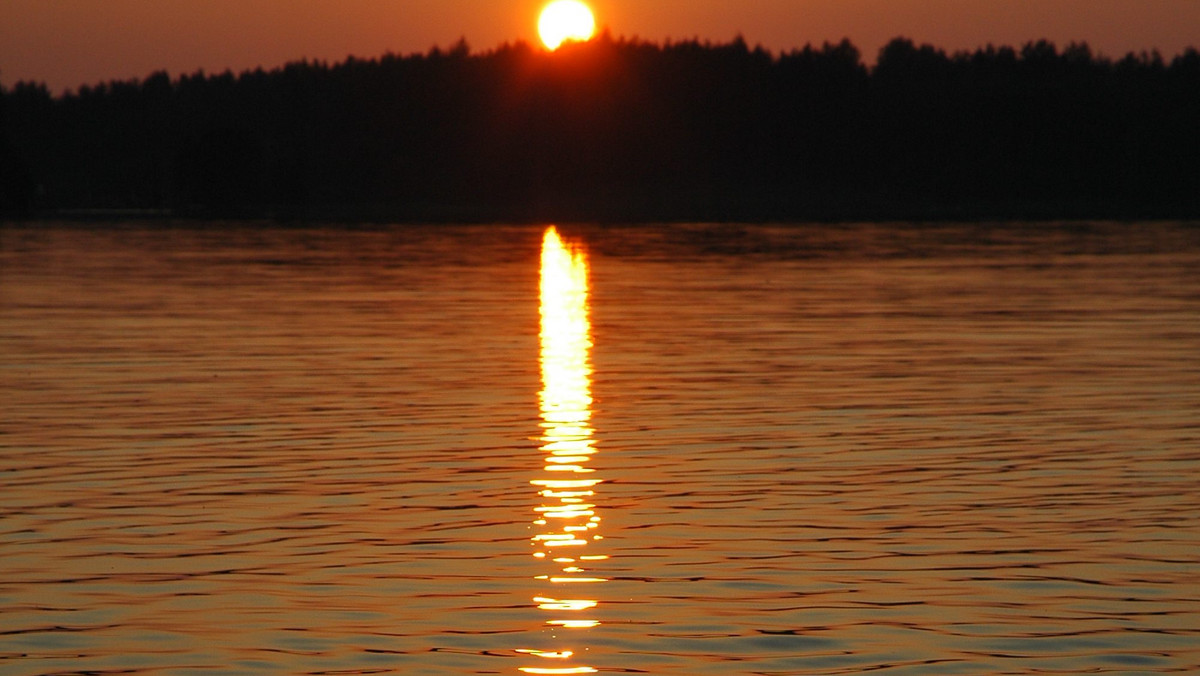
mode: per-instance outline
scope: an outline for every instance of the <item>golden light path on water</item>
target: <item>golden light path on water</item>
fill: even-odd
[[[588,573],[587,565],[608,557],[588,550],[589,546],[603,538],[597,533],[601,517],[596,514],[595,487],[602,482],[588,464],[595,452],[594,431],[591,426],[590,361],[591,336],[588,312],[588,265],[584,250],[566,244],[553,226],[544,235],[541,260],[540,295],[541,329],[540,333],[542,386],[540,404],[543,432],[541,438],[545,464],[542,475],[530,482],[537,487],[540,504],[535,510],[534,557],[547,563],[548,573],[536,577],[547,586],[545,592],[532,598],[537,608],[550,614],[545,634],[553,644],[541,649],[522,649],[518,651],[547,661],[519,669],[528,674],[580,674],[597,672],[596,668],[575,663],[574,641],[579,637],[571,631],[592,628],[600,622],[587,614],[598,606],[600,601],[581,591],[589,584],[606,580]]]

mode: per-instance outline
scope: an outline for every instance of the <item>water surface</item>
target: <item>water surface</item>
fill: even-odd
[[[1193,673],[1200,667],[1200,229],[1185,224],[558,227],[557,246],[542,227],[261,228],[229,225],[84,227],[44,224],[0,231],[0,673],[304,673],[501,674],[542,673],[763,674]]]

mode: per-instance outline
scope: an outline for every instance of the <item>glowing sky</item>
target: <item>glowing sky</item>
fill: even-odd
[[[0,0],[0,82],[8,86],[19,80],[44,81],[55,91],[106,80],[140,78],[159,68],[176,75],[202,68],[209,72],[273,67],[303,58],[339,61],[349,55],[373,57],[389,51],[401,54],[426,51],[433,45],[449,46],[463,36],[477,52],[520,39],[537,45],[536,22],[542,0]],[[899,35],[952,50],[971,49],[989,43],[1018,45],[1043,37],[1060,44],[1083,40],[1108,57],[1157,48],[1168,58],[1200,42],[1200,0],[589,0],[600,24],[617,36],[727,41],[740,32],[748,41],[777,51],[849,37],[871,61],[881,45]]]

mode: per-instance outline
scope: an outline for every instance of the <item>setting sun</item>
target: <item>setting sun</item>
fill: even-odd
[[[570,40],[585,41],[593,36],[595,29],[595,21],[591,10],[583,3],[576,0],[556,0],[545,7],[540,16],[538,27],[540,36],[547,49],[556,50],[562,43]]]

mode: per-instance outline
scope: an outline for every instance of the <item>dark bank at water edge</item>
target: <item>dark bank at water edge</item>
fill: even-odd
[[[168,213],[176,216],[399,221],[708,221],[1041,218],[1175,218],[1200,216],[1200,53],[1098,56],[1085,43],[1060,47],[1044,41],[952,53],[900,37],[884,47],[871,67],[849,40],[775,54],[738,40],[721,44],[686,41],[660,44],[605,36],[549,54],[520,42],[475,53],[464,43],[419,54],[326,62],[300,61],[270,70],[180,75],[156,72],[141,80],[103,83],[56,95],[34,82],[0,86],[0,208],[6,216]]]

